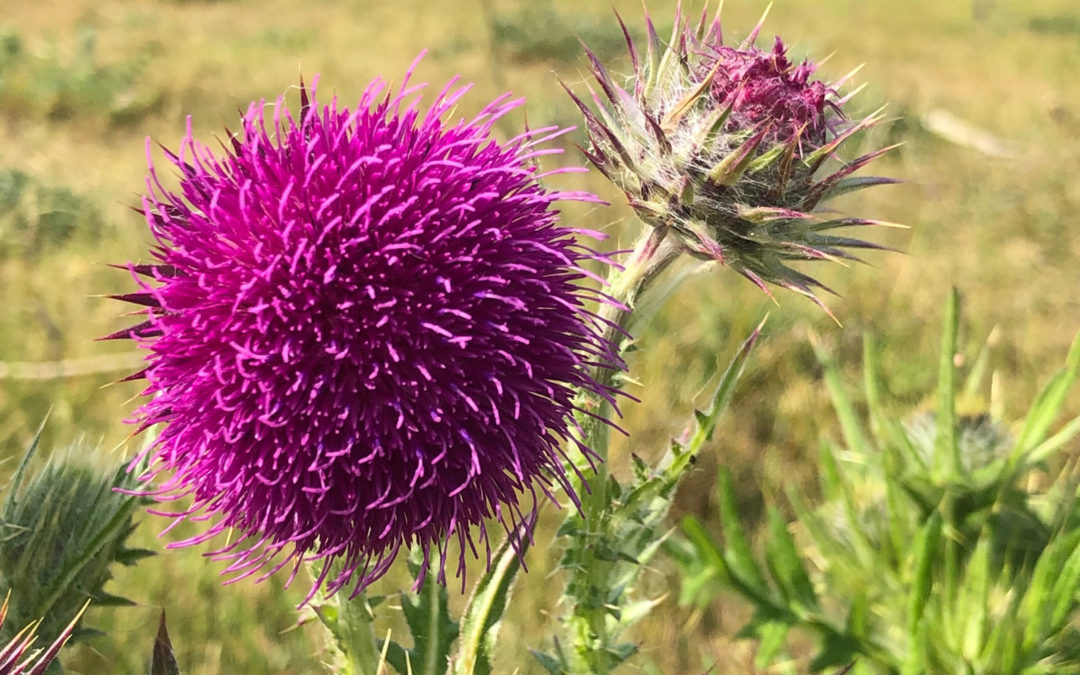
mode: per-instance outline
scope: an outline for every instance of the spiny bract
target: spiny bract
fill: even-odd
[[[559,200],[596,201],[592,194],[546,191],[533,159],[557,151],[541,145],[565,131],[553,127],[528,131],[503,144],[491,139],[492,125],[523,102],[500,96],[471,121],[445,121],[469,87],[449,82],[424,114],[409,77],[396,95],[375,80],[354,110],[316,103],[302,87],[299,118],[291,116],[280,98],[272,108],[254,104],[220,157],[188,135],[172,159],[180,174],[178,192],[167,191],[151,169],[142,209],[156,239],[155,264],[129,266],[142,290],[120,298],[148,306],[146,322],[109,337],[135,337],[148,352],[144,374],[149,383],[136,419],[142,426],[163,425],[149,452],[148,478],[166,476],[152,493],[161,501],[190,496],[194,504],[178,516],[213,522],[202,534],[174,545],[198,544],[234,527],[241,536],[211,556],[232,561],[225,571],[240,577],[271,567],[261,579],[292,561],[322,559],[325,565],[314,586],[332,594],[351,582],[355,594],[385,572],[401,547],[416,544],[445,563],[447,539],[457,538],[463,553],[490,545],[484,520],[493,516],[509,529],[553,482],[572,493],[564,468],[564,444],[573,437],[575,398],[580,391],[611,400],[614,391],[594,381],[593,368],[616,367],[617,359],[586,304],[600,295],[585,286],[585,261],[609,261],[576,241],[584,231],[561,226],[553,204]]]
[[[880,247],[861,240],[827,233],[835,228],[883,223],[874,220],[835,217],[814,211],[824,199],[868,186],[896,182],[887,178],[850,176],[890,148],[863,155],[821,179],[815,176],[846,139],[881,120],[877,113],[853,123],[840,110],[849,97],[837,98],[836,86],[810,79],[815,67],[808,62],[795,66],[788,60],[783,42],[777,37],[771,52],[754,47],[761,24],[737,47],[724,45],[719,13],[709,22],[706,6],[696,27],[679,11],[669,43],[664,47],[651,21],[647,18],[647,50],[643,59],[620,17],[634,69],[627,89],[618,85],[598,58],[585,48],[603,98],[593,91],[591,108],[567,87],[567,91],[584,114],[590,147],[584,151],[592,163],[625,193],[639,217],[649,225],[673,231],[688,252],[697,257],[727,263],[767,293],[767,282],[804,294],[821,305],[813,289],[827,289],[816,280],[788,266],[789,261],[856,259],[846,249]]]

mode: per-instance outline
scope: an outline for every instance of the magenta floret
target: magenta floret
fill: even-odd
[[[712,44],[703,45],[701,68],[706,73],[716,67],[717,71],[712,81],[712,95],[717,104],[732,107],[732,117],[739,127],[750,128],[764,122],[773,123],[771,138],[786,140],[801,132],[803,137],[820,144],[825,140],[827,95],[834,92],[819,80],[810,80],[815,68],[808,60],[795,67],[787,57],[787,49],[778,35],[770,53],[751,45],[741,48]]]

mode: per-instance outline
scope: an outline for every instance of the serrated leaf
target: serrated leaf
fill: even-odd
[[[398,673],[407,673],[411,672],[411,660],[408,654],[409,650],[392,640],[384,643],[382,647],[385,654],[386,662],[390,664]]]
[[[134,566],[141,560],[145,558],[157,555],[157,552],[147,549],[125,549],[119,551],[115,554],[114,559],[125,566]]]
[[[418,592],[401,593],[401,606],[413,640],[413,647],[400,656],[395,655],[395,661],[404,661],[409,670],[398,669],[402,673],[411,672],[417,675],[443,675],[448,669],[451,647],[458,634],[458,625],[450,615],[448,605],[448,593],[445,587],[437,581],[435,568],[429,562],[427,569],[422,568],[426,561],[414,557],[410,561],[410,566],[414,574],[424,573],[424,580]],[[392,644],[388,646],[388,661],[397,668],[397,664],[389,658]]]
[[[460,644],[453,663],[455,674],[470,675],[474,673],[485,675],[492,672],[492,657],[498,631],[517,573],[521,566],[521,558],[526,552],[535,521],[534,513],[520,523],[501,545],[495,554],[492,565],[477,583],[463,612],[460,627]]]
[[[127,598],[122,597],[103,592],[99,592],[93,596],[93,601],[96,606],[111,606],[115,607],[124,606],[133,606],[138,604]]]
[[[180,672],[168,632],[165,611],[163,610],[160,617],[158,632],[154,642],[151,667],[151,675],[179,675]]]

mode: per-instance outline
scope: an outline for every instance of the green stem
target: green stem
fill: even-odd
[[[568,594],[576,600],[569,628],[576,671],[593,673],[607,673],[609,669],[606,593],[606,583],[614,562],[598,557],[598,546],[584,545],[579,548],[581,554],[568,585]],[[629,340],[627,333],[634,307],[659,276],[679,256],[680,248],[666,237],[667,227],[656,227],[643,233],[622,269],[613,273],[607,291],[616,303],[602,305],[600,315],[605,321],[605,338],[609,340],[617,354],[621,354]],[[610,427],[604,420],[610,419],[613,412],[609,401],[598,399],[588,403],[596,417],[587,417],[582,423],[584,443],[600,457],[594,476],[588,485],[588,493],[582,496],[582,515],[585,525],[585,536],[592,542],[602,543],[608,535],[609,486],[608,451]],[[617,371],[609,368],[596,368],[594,379],[605,388],[615,383]]]

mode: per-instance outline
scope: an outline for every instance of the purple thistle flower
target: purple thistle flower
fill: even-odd
[[[376,79],[353,110],[318,103],[302,87],[300,116],[293,118],[279,98],[268,121],[263,103],[251,107],[220,157],[193,140],[190,127],[178,154],[168,153],[181,174],[178,192],[165,190],[152,168],[142,209],[158,242],[153,265],[130,265],[143,290],[120,298],[148,306],[146,322],[108,337],[135,337],[146,350],[147,399],[136,415],[142,428],[161,423],[146,478],[164,477],[153,495],[162,501],[191,496],[192,508],[170,515],[212,522],[202,534],[172,546],[200,544],[233,527],[243,536],[210,556],[231,561],[225,572],[240,578],[269,567],[263,579],[292,561],[292,579],[302,560],[336,561],[343,571],[330,577],[327,563],[313,588],[332,594],[351,582],[355,594],[385,573],[401,547],[417,543],[428,557],[435,546],[444,569],[448,539],[457,538],[462,552],[457,574],[464,576],[464,550],[491,549],[485,519],[495,517],[509,532],[555,483],[572,495],[563,447],[569,440],[593,457],[572,435],[578,393],[610,400],[616,391],[595,381],[594,372],[620,363],[587,301],[604,297],[582,285],[588,261],[611,261],[576,241],[576,234],[601,235],[561,226],[553,204],[560,200],[598,201],[587,193],[547,191],[533,159],[559,151],[542,145],[569,130],[552,127],[528,131],[503,144],[490,139],[494,122],[523,103],[503,95],[485,107],[473,121],[445,120],[469,88],[451,80],[424,114],[408,77],[396,96]]]
[[[836,93],[844,80],[830,84],[811,79],[816,67],[808,61],[796,66],[788,59],[785,44],[777,37],[770,52],[754,47],[761,24],[738,46],[725,45],[719,14],[710,20],[707,4],[696,24],[678,8],[671,38],[664,44],[648,17],[645,49],[640,51],[620,17],[634,71],[626,84],[619,83],[594,54],[585,48],[599,89],[588,103],[566,88],[584,116],[589,145],[585,155],[610,181],[623,190],[641,220],[654,227],[662,240],[670,231],[685,253],[730,266],[768,294],[770,283],[802,293],[824,308],[814,289],[830,290],[814,278],[789,265],[793,262],[859,260],[851,250],[885,248],[861,239],[835,234],[836,229],[888,223],[870,219],[837,217],[821,207],[829,198],[868,187],[897,182],[889,178],[851,175],[892,148],[881,148],[845,163],[836,151],[858,132],[880,122],[879,112],[852,122],[842,109],[850,97]]]

